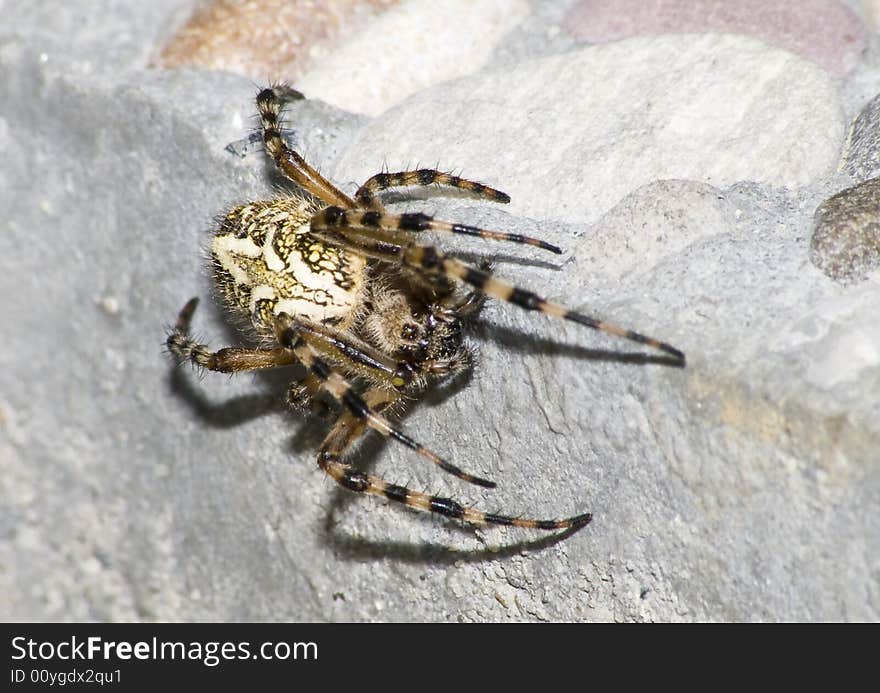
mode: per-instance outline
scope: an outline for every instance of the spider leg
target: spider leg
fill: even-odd
[[[449,473],[465,481],[489,488],[496,487],[494,482],[468,473],[448,462],[393,427],[389,421],[374,410],[357,395],[346,380],[318,356],[318,351],[307,334],[287,316],[288,320],[279,319],[279,340],[284,348],[264,349],[226,348],[215,352],[205,345],[192,340],[188,335],[189,327],[198,302],[198,298],[192,298],[181,311],[176,324],[166,340],[167,349],[182,361],[187,360],[207,370],[230,373],[271,368],[302,363],[308,368],[314,382],[305,384],[306,389],[313,389],[318,384],[366,425],[400,442]],[[392,393],[388,396],[401,397],[400,393]],[[446,368],[446,364],[439,364],[437,369]]]
[[[382,206],[375,194],[393,187],[443,185],[465,190],[483,198],[502,203],[510,203],[510,198],[507,194],[478,182],[461,178],[451,174],[432,169],[420,169],[408,171],[376,174],[366,181],[356,192],[355,199],[359,205],[371,209],[381,210]]]
[[[286,315],[278,321],[298,331],[298,336],[312,347],[318,355],[329,360],[339,368],[351,374],[365,378],[374,384],[388,389],[403,390],[422,374],[442,376],[452,372],[457,364],[451,361],[427,361],[416,363],[395,360],[384,352],[351,335],[345,335],[331,326],[309,320],[301,316],[293,317]]]
[[[300,318],[289,318],[299,332],[299,336],[310,344],[317,352],[346,367],[350,371],[386,388],[395,390],[406,387],[419,375],[409,363],[396,361],[377,349],[350,336],[346,337],[329,327]],[[194,297],[181,310],[175,327],[170,331],[166,340],[166,347],[180,362],[189,361],[205,370],[228,373],[267,369],[296,364],[301,361],[288,348],[260,349],[227,347],[214,352],[207,346],[189,337],[189,327],[199,299]],[[419,365],[419,371],[433,376],[445,376],[468,365],[454,360],[428,360]],[[311,373],[305,380],[291,389],[290,403],[301,408],[303,401],[320,389],[321,382]],[[463,479],[470,480],[466,474]]]
[[[668,354],[674,358],[674,365],[681,367],[686,366],[686,357],[683,352],[665,342],[569,309],[559,304],[547,300],[532,292],[500,280],[490,273],[448,255],[443,254],[432,246],[413,244],[401,245],[375,239],[384,236],[381,228],[377,234],[374,229],[363,224],[357,227],[349,226],[350,232],[340,233],[334,227],[321,224],[317,214],[312,223],[311,230],[313,234],[327,241],[375,259],[398,264],[423,273],[429,277],[443,276],[461,281],[472,286],[488,296],[512,303],[525,310],[540,312],[552,317],[577,323],[596,330],[645,345]]]
[[[279,120],[284,101],[304,98],[301,93],[285,85],[277,85],[262,90],[257,94],[256,101],[261,120],[263,139],[267,153],[272,157],[281,173],[309,192],[331,205],[340,205],[344,207],[356,207],[355,202],[319,173],[316,169],[306,162],[300,154],[288,147],[281,135],[282,130]]]
[[[485,293],[478,289],[474,289],[461,298],[455,299],[450,296],[442,301],[436,308],[437,319],[448,321],[474,318],[481,312],[485,305],[487,297]],[[483,271],[490,272],[491,264],[483,261],[480,266]]]
[[[428,271],[436,271],[434,262],[439,262],[440,271],[447,276],[454,277],[476,288],[489,296],[512,303],[527,311],[538,311],[555,318],[571,321],[609,334],[642,344],[671,355],[676,361],[676,366],[685,367],[686,358],[683,352],[667,343],[659,340],[569,309],[559,304],[551,302],[530,291],[520,288],[496,278],[491,274],[470,265],[456,258],[439,254],[433,247],[413,245],[406,249],[403,260],[407,264],[420,267]]]
[[[429,231],[437,231],[529,245],[558,254],[563,252],[560,248],[545,241],[520,234],[493,231],[467,225],[440,221],[422,213],[391,214],[375,210],[347,209],[337,206],[331,206],[322,210],[311,219],[312,230],[332,229],[343,235],[347,229],[355,231],[367,231],[378,238],[404,244],[408,234]]]
[[[396,440],[447,472],[465,481],[489,488],[495,487],[495,483],[486,479],[472,475],[440,457],[396,428],[384,417],[369,406],[354,390],[350,383],[321,358],[318,351],[307,338],[302,340],[302,333],[290,317],[281,315],[277,322],[277,336],[280,344],[294,354],[322,384],[324,390],[367,426],[377,431],[384,436]]]
[[[560,530],[583,527],[591,521],[593,515],[586,513],[565,519],[549,520],[527,519],[488,513],[464,506],[453,499],[417,492],[402,486],[389,483],[379,477],[360,472],[344,461],[344,455],[365,430],[364,420],[351,410],[342,413],[325,439],[319,451],[317,461],[319,467],[341,486],[354,492],[383,497],[419,511],[429,512],[477,525],[495,524],[546,530]],[[369,402],[373,408],[379,408],[385,404],[385,394],[371,388],[364,394],[364,403]]]
[[[395,381],[395,375],[404,365],[395,360],[380,350],[349,334],[344,334],[331,326],[315,322],[301,316],[289,316],[285,314],[281,322],[288,326],[294,325],[299,332],[298,336],[309,343],[320,356],[327,358],[351,374],[364,377],[378,384],[396,387],[404,386],[404,382]]]
[[[295,364],[299,360],[287,350],[282,348],[268,349],[226,348],[215,351],[189,337],[189,330],[192,318],[198,304],[198,298],[192,298],[184,307],[179,314],[175,327],[170,331],[166,340],[166,346],[171,353],[181,361],[188,361],[207,370],[228,373],[266,369]]]

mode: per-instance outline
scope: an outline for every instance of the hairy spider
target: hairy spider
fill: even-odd
[[[668,344],[573,311],[495,278],[485,266],[478,268],[413,239],[427,230],[526,244],[561,254],[560,248],[534,238],[440,221],[422,213],[389,214],[376,194],[391,187],[437,185],[456,187],[493,201],[508,202],[508,195],[477,182],[429,169],[377,174],[364,183],[351,198],[333,185],[282,140],[280,120],[283,103],[304,96],[284,84],[261,90],[256,98],[265,148],[281,172],[308,193],[249,203],[230,210],[213,236],[212,259],[217,287],[231,313],[251,324],[263,343],[262,348],[223,348],[216,352],[190,338],[189,328],[198,299],[188,301],[167,339],[167,348],[179,359],[209,370],[230,373],[301,364],[307,369],[305,379],[290,388],[290,404],[307,406],[321,393],[328,393],[337,406],[337,417],[318,452],[317,465],[339,484],[355,492],[381,496],[406,506],[475,524],[492,524],[551,530],[582,527],[592,519],[590,512],[559,520],[535,520],[488,513],[464,506],[453,499],[420,493],[356,470],[344,457],[368,427],[397,441],[458,478],[488,488],[496,484],[458,468],[400,431],[385,416],[396,404],[469,367],[472,353],[463,341],[463,324],[478,312],[487,296],[644,344],[668,354],[675,365],[684,366],[685,354]],[[459,290],[462,284],[472,287],[468,294]]]

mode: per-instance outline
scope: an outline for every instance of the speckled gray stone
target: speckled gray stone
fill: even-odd
[[[839,281],[850,282],[864,279],[867,274],[880,267],[880,179],[874,178],[842,191],[822,203],[816,211],[815,226],[811,240],[810,254],[811,262],[832,278]]]
[[[851,126],[841,160],[841,168],[854,177],[859,182],[876,177],[880,174],[880,94],[869,101],[854,120]]]

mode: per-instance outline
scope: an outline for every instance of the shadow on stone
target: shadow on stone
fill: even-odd
[[[463,549],[435,543],[413,543],[397,541],[387,541],[358,538],[345,534],[329,518],[324,528],[326,538],[335,550],[338,557],[344,560],[387,559],[412,564],[448,565],[461,562],[466,563],[477,563],[515,557],[525,551],[537,551],[546,549],[566,539],[584,527],[577,527],[553,534],[546,535],[501,546],[475,550]],[[450,520],[443,521],[467,534],[473,534],[473,529]],[[426,521],[437,521],[433,516],[421,515],[414,518]],[[409,515],[417,515],[413,511]]]

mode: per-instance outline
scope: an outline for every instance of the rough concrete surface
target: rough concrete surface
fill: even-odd
[[[492,302],[473,332],[482,359],[470,378],[428,396],[404,419],[404,429],[460,464],[500,483],[492,492],[467,488],[398,446],[371,437],[358,453],[358,463],[394,481],[456,497],[488,510],[551,518],[591,509],[594,523],[562,539],[516,529],[470,529],[339,490],[313,463],[324,424],[299,419],[283,407],[286,374],[228,377],[172,367],[163,349],[164,329],[190,296],[203,296],[195,331],[217,346],[241,342],[212,300],[204,253],[214,216],[237,202],[275,194],[280,182],[259,152],[240,158],[223,149],[252,127],[254,84],[229,73],[147,70],[151,51],[181,3],[94,3],[6,3],[0,48],[0,317],[5,325],[0,353],[0,618],[48,620],[876,620],[880,614],[880,327],[880,277],[841,287],[809,263],[809,231],[816,206],[853,181],[835,173],[824,148],[791,179],[770,178],[802,153],[762,147],[739,168],[762,182],[707,177],[687,166],[645,178],[628,172],[651,158],[675,161],[666,139],[639,134],[648,151],[617,152],[628,182],[602,198],[608,177],[590,182],[592,152],[575,151],[519,188],[535,148],[464,160],[444,148],[441,163],[517,194],[509,208],[427,191],[393,209],[418,209],[485,227],[538,235],[566,248],[562,257],[485,242],[442,243],[493,259],[497,273],[578,308],[669,341],[688,353],[686,370],[630,358],[636,346]],[[370,122],[312,100],[292,105],[288,115],[302,153],[347,189],[397,156],[414,157],[437,136],[431,126],[404,132],[397,125],[432,100],[437,107],[479,75],[423,92]],[[816,141],[839,149],[845,136],[834,86],[800,59],[766,49],[780,73],[811,77],[808,85],[780,83],[795,98],[823,95],[806,116],[829,114]],[[453,126],[461,150],[499,144],[497,123],[516,114],[491,112],[477,89],[473,121]],[[591,210],[588,217],[544,213],[561,167],[585,174],[574,194]],[[581,102],[540,105],[549,128]],[[600,97],[625,114],[612,85]],[[586,46],[564,68],[594,59]],[[543,59],[521,66],[524,75],[541,69]],[[64,28],[79,25],[81,38],[71,42]],[[77,25],[77,11],[101,20]]]

